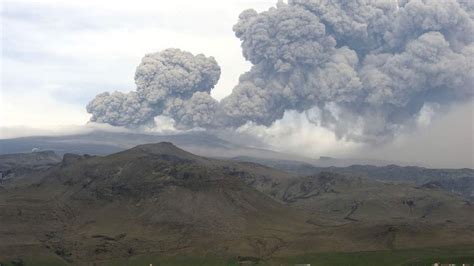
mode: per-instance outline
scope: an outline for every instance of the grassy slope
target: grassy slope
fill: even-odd
[[[273,258],[267,261],[262,261],[257,265],[290,265],[307,263],[313,266],[323,265],[326,266],[364,266],[368,265],[403,266],[433,265],[434,262],[463,264],[474,264],[474,246],[468,247],[433,248],[387,251],[373,251],[349,253],[336,252],[307,254],[298,256]],[[151,255],[138,255],[131,257],[118,259],[111,261],[96,262],[96,265],[133,266],[140,266],[153,264],[154,266],[161,265],[177,266],[192,265],[204,265],[208,266],[219,265],[239,265],[237,259],[233,258],[225,258],[216,256],[198,257],[184,256],[174,257],[158,257]],[[53,266],[58,265],[68,265],[56,257],[38,257],[36,258],[27,258],[23,259],[25,266],[32,265],[38,266],[49,265]],[[10,263],[3,263],[0,265],[14,265]]]
[[[462,247],[460,248],[436,248],[384,251],[359,252],[353,253],[327,253],[311,254],[286,258],[279,260],[275,260],[275,264],[285,263],[285,265],[292,265],[298,263],[310,263],[312,266],[317,265],[342,265],[346,266],[351,265],[355,266],[362,265],[417,265],[432,265],[436,262],[453,263],[474,263],[474,247]]]

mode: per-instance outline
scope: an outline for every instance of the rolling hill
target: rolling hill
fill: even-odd
[[[104,264],[119,260],[128,260],[151,254],[158,257],[186,256],[191,257],[211,256],[253,262],[270,262],[279,258],[319,252],[347,252],[389,250],[474,244],[474,208],[470,202],[435,187],[417,187],[405,184],[389,184],[364,178],[329,172],[300,177],[259,164],[207,158],[190,153],[167,142],[142,145],[106,156],[85,156],[66,154],[60,164],[22,176],[21,182],[6,182],[0,188],[0,251],[0,261],[25,260],[44,257],[56,259],[58,263],[89,264],[95,263]]]

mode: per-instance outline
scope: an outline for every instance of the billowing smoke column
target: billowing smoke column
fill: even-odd
[[[222,108],[229,117],[228,122],[235,126],[251,121],[259,124],[268,125],[281,118],[286,110],[306,111],[311,121],[333,130],[337,136],[359,141],[379,141],[389,138],[396,132],[414,122],[424,105],[433,103],[448,104],[473,96],[473,42],[474,34],[472,1],[438,0],[389,1],[301,0],[289,0],[289,4],[279,3],[276,7],[260,14],[253,10],[244,11],[234,29],[237,37],[241,39],[244,57],[254,64],[251,70],[241,76],[240,81],[230,96],[222,100]]]
[[[424,108],[454,104],[473,97],[474,67],[474,6],[470,0],[360,0],[356,1],[336,0],[289,0],[287,4],[279,2],[276,7],[261,13],[251,9],[242,12],[234,29],[236,36],[241,40],[244,57],[253,64],[252,68],[241,76],[238,84],[229,96],[217,103],[208,93],[219,78],[220,70],[215,60],[199,55],[195,57],[187,53],[172,49],[145,57],[136,74],[137,92],[129,94],[100,94],[87,108],[93,115],[92,120],[117,125],[135,126],[148,123],[153,116],[163,114],[172,117],[180,128],[204,127],[235,128],[250,122],[268,126],[282,117],[287,110],[305,112],[310,121],[334,131],[338,137],[362,142],[376,142],[388,139],[402,129],[413,126]]]
[[[200,54],[195,56],[190,53],[175,49],[168,49],[161,52],[146,55],[136,70],[135,79],[137,90],[126,94],[119,92],[98,94],[95,99],[88,104],[87,111],[92,114],[91,121],[110,124],[116,126],[135,127],[154,124],[154,117],[160,115],[167,115],[175,119],[177,128],[189,128],[210,124],[209,112],[214,114],[217,101],[212,98],[209,93],[219,79],[220,73],[220,68],[214,58],[205,56]]]
[[[149,105],[139,99],[136,92],[132,92],[128,94],[117,92],[111,93],[106,92],[96,96],[94,100],[88,104],[87,111],[92,114],[91,121],[102,123],[106,123],[119,126],[136,126],[153,123],[154,113],[153,109],[149,107]]]

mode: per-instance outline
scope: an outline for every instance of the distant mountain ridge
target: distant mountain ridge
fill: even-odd
[[[151,133],[112,132],[104,131],[93,131],[93,132],[82,134],[58,136],[43,136],[27,137],[7,139],[0,139],[0,154],[20,153],[29,152],[33,149],[48,150],[54,151],[60,155],[67,153],[99,155],[106,155],[125,150],[141,144],[164,142],[171,142],[181,148],[202,156],[218,158],[246,157],[253,158],[279,160],[288,160],[288,158],[321,166],[348,166],[354,164],[362,164],[385,165],[392,163],[388,161],[363,159],[342,159],[327,157],[316,159],[283,152],[274,151],[273,148],[254,140],[239,139],[232,136],[225,136],[221,137],[208,132],[189,132],[167,135]]]
[[[0,155],[0,181],[33,172],[48,168],[59,163],[61,161],[61,157],[52,151],[41,151],[37,152],[24,153],[10,154],[6,154]]]
[[[59,136],[47,136],[27,137],[8,139],[0,139],[0,154],[23,153],[32,151],[32,149],[51,150],[61,155],[67,153],[99,155],[106,155],[125,150],[141,144],[164,142],[171,142],[179,147],[203,156],[214,157],[220,157],[224,155],[228,157],[238,156],[244,154],[249,156],[253,156],[265,158],[284,158],[289,155],[279,153],[262,147],[253,147],[232,142],[204,132],[193,132],[169,135],[132,133],[120,132],[94,131],[94,132],[83,134]]]
[[[13,151],[30,151],[39,147],[43,149],[53,148],[59,155],[51,161],[44,161],[44,167],[48,167],[60,160],[59,156],[69,153],[106,155],[115,152],[122,151],[130,147],[141,144],[145,141],[176,141],[178,146],[197,154],[209,157],[230,158],[239,161],[258,163],[302,176],[316,174],[323,171],[332,172],[353,176],[358,176],[386,182],[407,182],[419,186],[429,182],[436,182],[441,188],[468,198],[474,198],[474,169],[432,169],[420,167],[389,165],[383,166],[361,165],[353,165],[345,167],[321,166],[333,162],[337,165],[341,164],[339,159],[331,158],[323,158],[323,163],[319,160],[311,160],[307,158],[300,158],[264,149],[247,147],[221,139],[213,135],[201,132],[176,135],[155,135],[120,133],[113,133],[97,131],[89,134],[58,137],[32,137],[8,140],[0,140],[0,152]],[[33,167],[29,164],[35,162],[28,162],[17,160],[15,168],[17,172],[25,173],[41,166],[38,165]],[[0,155],[0,171],[5,179],[8,174],[9,178],[14,176],[11,167],[2,166],[2,159],[12,155]],[[295,158],[289,161],[288,158]]]
[[[435,169],[413,166],[406,166],[390,165],[384,166],[362,165],[353,165],[345,167],[323,167],[304,162],[288,160],[279,160],[255,158],[243,156],[233,157],[233,160],[240,161],[250,161],[255,162],[298,175],[311,175],[323,172],[331,172],[356,177],[360,177],[387,182],[404,183],[408,183],[419,186],[432,182],[436,182],[439,187],[467,198],[474,198],[474,169],[467,168],[455,169]]]

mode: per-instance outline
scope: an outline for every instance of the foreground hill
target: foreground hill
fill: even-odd
[[[246,261],[271,261],[278,258],[317,252],[349,252],[369,250],[393,250],[424,247],[474,244],[474,209],[470,202],[437,188],[417,187],[402,184],[394,185],[333,173],[325,172],[305,177],[296,177],[284,172],[258,164],[205,158],[186,152],[169,143],[159,143],[138,146],[128,150],[102,157],[66,154],[60,164],[23,177],[20,182],[5,183],[0,189],[0,219],[2,223],[0,230],[0,261],[49,256],[64,263],[85,264],[96,262],[104,263],[119,260],[126,260],[152,254],[159,256],[216,256]]]

